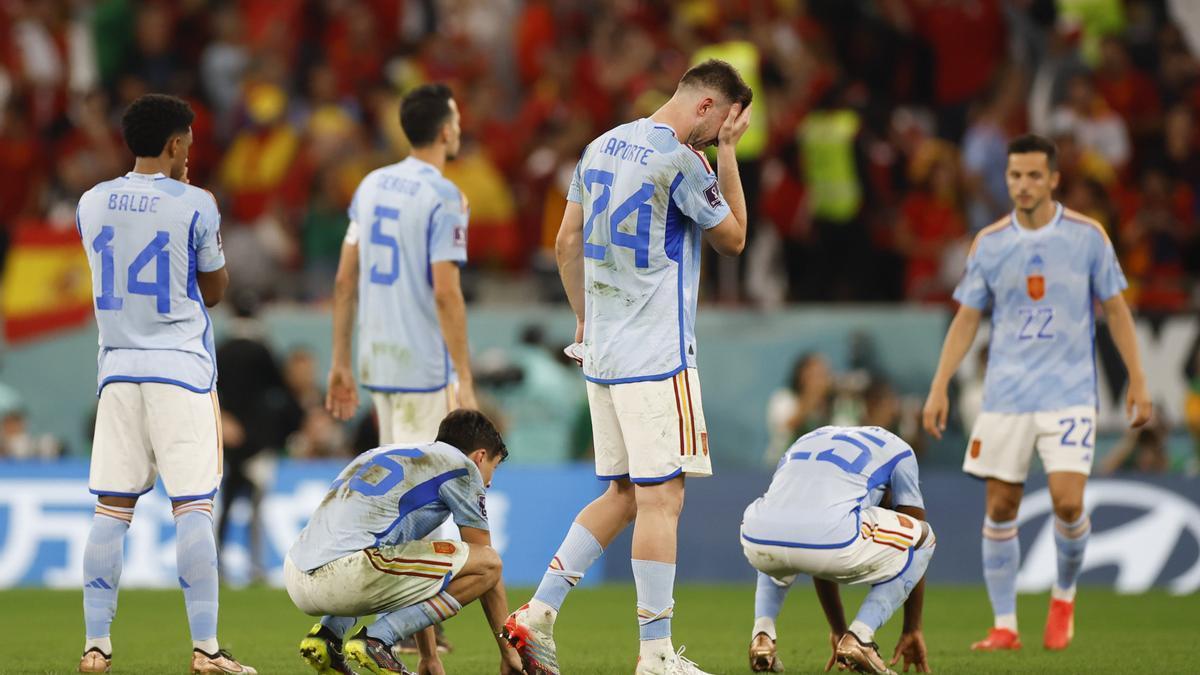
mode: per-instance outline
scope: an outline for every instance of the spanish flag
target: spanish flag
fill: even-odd
[[[89,265],[78,234],[74,227],[59,231],[44,223],[26,222],[14,232],[0,291],[0,305],[3,311],[5,340],[10,344],[30,341],[55,331],[85,324],[92,312],[92,295]]]

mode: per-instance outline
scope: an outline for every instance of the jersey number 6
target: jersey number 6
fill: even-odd
[[[609,216],[610,244],[634,251],[636,268],[648,268],[650,235],[653,209],[649,201],[653,196],[655,188],[652,183],[643,183],[642,187],[616,206]],[[614,177],[612,172],[592,168],[584,173],[584,183],[590,193],[594,185],[600,185],[600,194],[594,198],[591,212],[585,223],[583,231],[585,257],[597,260],[605,260],[607,250],[605,245],[589,243],[597,216],[608,211]],[[637,216],[636,234],[621,232],[618,225],[635,212]]]

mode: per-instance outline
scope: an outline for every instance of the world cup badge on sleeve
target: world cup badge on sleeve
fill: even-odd
[[[1045,292],[1044,262],[1039,254],[1035,254],[1030,260],[1026,272],[1027,292],[1030,298],[1034,301],[1039,301],[1044,297]]]

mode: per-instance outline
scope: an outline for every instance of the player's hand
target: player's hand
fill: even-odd
[[[836,653],[836,649],[842,635],[831,631],[830,638],[831,654],[824,668],[826,672],[832,670],[837,661]]]
[[[524,673],[524,667],[517,651],[507,644],[501,645],[501,656],[500,671],[501,675],[520,674]]]
[[[435,655],[434,657],[427,659],[422,658],[419,663],[417,671],[418,675],[447,675],[440,658]]]
[[[903,672],[908,672],[910,667],[915,667],[915,672],[924,673],[932,672],[928,664],[928,658],[926,646],[921,631],[918,630],[902,633],[896,647],[892,658],[888,665],[893,667],[903,658]]]
[[[937,439],[941,439],[946,426],[949,404],[948,398],[944,389],[932,388],[924,405],[923,412],[923,426],[926,431]]]
[[[474,388],[473,381],[462,381],[461,378],[458,384],[456,397],[458,407],[463,409],[478,410],[479,408]]]
[[[1153,405],[1144,378],[1131,382],[1128,388],[1126,399],[1126,413],[1132,428],[1140,427],[1146,424],[1152,415]]]
[[[358,394],[352,370],[348,367],[335,365],[329,372],[327,387],[326,408],[336,419],[344,421],[350,419],[357,410],[359,403]]]
[[[584,339],[584,323],[581,319],[577,319],[577,325],[575,333],[575,342],[582,344]]]
[[[731,147],[736,145],[748,128],[750,122],[752,105],[748,105],[744,108],[739,104],[734,103],[731,108],[718,133],[718,142],[719,146],[729,145]]]

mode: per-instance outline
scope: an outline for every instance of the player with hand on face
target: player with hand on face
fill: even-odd
[[[213,498],[221,481],[222,438],[215,386],[217,374],[212,325],[205,308],[219,303],[229,282],[220,240],[218,208],[210,192],[186,184],[187,159],[192,140],[193,111],[183,99],[151,93],[134,100],[122,118],[123,135],[136,160],[132,172],[93,187],[80,198],[76,222],[91,267],[95,312],[99,331],[98,406],[88,487],[99,501],[84,553],[84,611],[87,636],[79,672],[109,672],[113,653],[110,634],[123,562],[123,544],[138,498],[151,490],[160,475],[171,501],[176,528],[176,557],[192,640],[191,673],[255,673],[220,647],[217,638],[218,594],[217,554],[212,517]]]
[[[322,617],[300,644],[301,655],[318,673],[352,675],[349,660],[370,673],[409,673],[392,648],[402,639],[416,637],[420,655],[418,674],[445,674],[431,628],[455,616],[466,604],[479,599],[500,651],[500,673],[521,673],[520,656],[499,635],[508,612],[498,553],[492,547],[485,506],[485,490],[508,451],[493,423],[479,411],[462,409],[450,413],[441,422],[433,443],[385,446],[361,454],[341,472],[285,558],[285,585],[295,605],[306,614]],[[425,539],[450,517],[460,528],[462,540]],[[380,614],[372,625],[345,636],[360,617]]]
[[[511,616],[505,627],[531,673],[558,673],[552,629],[564,599],[615,536],[634,522],[632,567],[638,596],[637,611],[640,639],[638,674],[703,672],[673,648],[671,637],[677,520],[683,505],[685,478],[712,475],[696,362],[695,316],[702,238],[722,255],[739,255],[745,245],[747,220],[734,147],[749,126],[752,92],[730,64],[710,59],[686,71],[671,99],[651,116],[615,127],[587,146],[575,171],[556,245],[560,276],[577,319],[576,342],[580,343],[593,427],[597,478],[610,482],[608,490],[580,512],[550,565],[532,601]],[[699,149],[716,144],[720,174],[715,174]]]
[[[995,620],[988,636],[971,647],[980,651],[1020,649],[1016,612],[1016,583],[1020,563],[1017,518],[1025,481],[1035,448],[1047,473],[1056,526],[1057,570],[1043,641],[1047,649],[1064,649],[1072,641],[1076,586],[1091,527],[1083,506],[1084,489],[1093,464],[1098,389],[1094,347],[1095,305],[1100,305],[1130,378],[1125,404],[1133,428],[1148,422],[1152,408],[1130,311],[1121,293],[1128,286],[1107,233],[1100,223],[1057,203],[1052,197],[1059,180],[1054,143],[1032,134],[1015,139],[1008,147],[1007,185],[1015,210],[978,234],[969,255],[966,272],[953,297],[961,304],[949,328],[923,413],[925,429],[939,439],[947,424],[949,382],[974,340],[983,312],[991,309],[991,331],[982,411],[973,426],[962,470],[986,481],[986,516],[983,527],[983,572]]]
[[[759,571],[755,599],[755,619],[749,657],[752,672],[783,672],[783,667],[776,654],[776,620],[791,585],[798,573],[811,575],[830,628],[833,653],[826,666],[872,673],[890,673],[874,642],[874,634],[903,604],[904,628],[890,664],[904,660],[904,671],[930,672],[922,630],[924,575],[934,552],[936,537],[926,521],[917,463],[910,445],[881,427],[842,427],[824,426],[801,437],[783,454],[766,494],[747,507],[741,529],[741,540],[747,560]],[[853,622],[847,626],[839,592],[839,584],[872,584]]]

